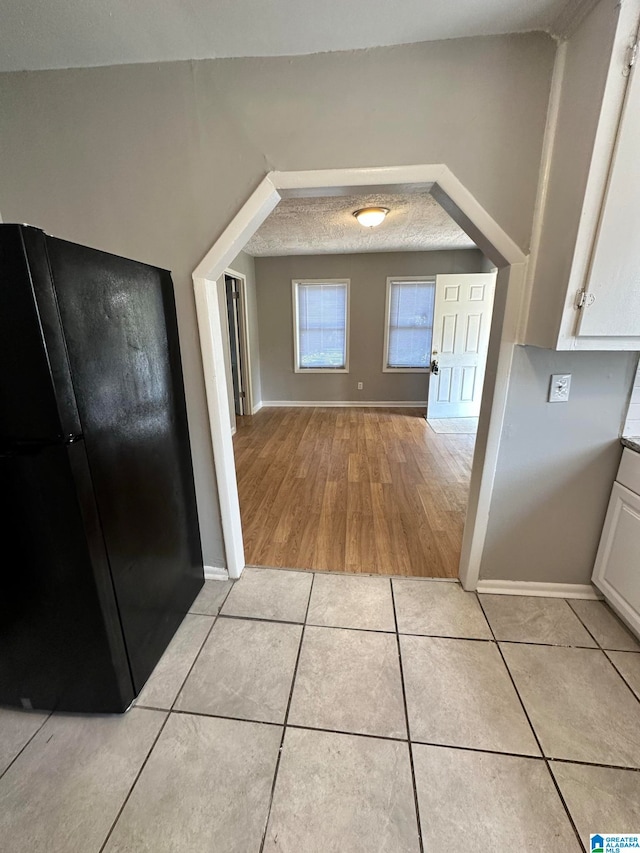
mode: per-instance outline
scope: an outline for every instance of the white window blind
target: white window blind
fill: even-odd
[[[390,286],[387,367],[394,368],[427,368],[430,364],[435,292],[435,279],[422,281],[391,281]]]
[[[347,352],[347,282],[310,283],[296,282],[297,297],[298,369],[345,369]]]

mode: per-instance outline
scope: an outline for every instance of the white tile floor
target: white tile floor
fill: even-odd
[[[603,603],[469,594],[454,583],[250,569],[236,585],[209,581],[131,711],[122,717],[95,717],[0,710],[0,849],[5,853],[316,853],[426,853],[508,849],[526,853],[577,853],[588,848],[589,832],[640,832],[640,646]]]

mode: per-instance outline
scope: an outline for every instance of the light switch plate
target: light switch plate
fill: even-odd
[[[571,374],[553,374],[551,378],[548,398],[548,402],[567,402],[569,398],[570,387],[571,383]]]

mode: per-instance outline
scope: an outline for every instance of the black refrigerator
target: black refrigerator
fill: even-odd
[[[167,271],[54,238],[33,227],[0,224],[0,703],[31,708],[86,712],[121,712],[127,709],[151,673],[204,581],[172,280]]]

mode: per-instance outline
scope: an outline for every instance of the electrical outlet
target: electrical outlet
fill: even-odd
[[[553,374],[551,378],[548,398],[548,402],[567,402],[569,398],[570,387],[571,383],[571,374]]]
[[[363,382],[358,382],[357,385],[357,389],[359,390],[363,390]]]

